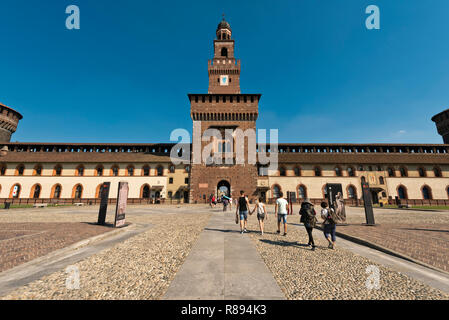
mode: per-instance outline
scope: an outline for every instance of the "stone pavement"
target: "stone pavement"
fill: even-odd
[[[21,264],[45,255],[56,250],[64,248],[82,240],[105,233],[114,229],[103,226],[85,223],[0,223],[0,272],[10,269]]]
[[[388,223],[384,223],[371,227],[359,225],[337,226],[337,232],[370,242],[381,246],[414,259],[420,261],[444,271],[449,272],[449,226],[446,224],[418,224]]]
[[[215,211],[210,219],[208,226],[204,230],[164,296],[166,300],[252,300],[262,299],[269,300],[279,300],[286,298],[260,256],[250,238],[247,234],[241,235],[239,225],[235,224],[234,214]]]

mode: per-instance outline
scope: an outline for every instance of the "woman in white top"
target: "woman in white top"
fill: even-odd
[[[265,205],[262,201],[262,198],[256,200],[254,209],[251,212],[251,216],[257,209],[257,216],[259,223],[260,230],[262,236],[264,233],[264,220],[267,219],[268,221],[268,216]]]

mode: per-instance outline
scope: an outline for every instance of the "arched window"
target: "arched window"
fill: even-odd
[[[385,183],[384,179],[381,175],[379,178],[379,183],[380,185],[384,185]]]
[[[54,168],[53,172],[53,176],[61,176],[62,174],[62,166],[60,165],[56,165]]]
[[[400,173],[401,177],[407,177],[408,175],[407,169],[404,167],[400,167]]]
[[[342,176],[342,172],[341,168],[337,166],[336,168],[335,166],[334,172],[335,170],[335,174],[337,177],[341,177]]]
[[[97,166],[96,171],[96,176],[103,176],[103,173],[104,169],[102,165],[98,165],[100,166]]]
[[[348,186],[347,190],[349,200],[350,199],[357,199],[357,195],[356,188],[354,186],[350,185],[351,186]]]
[[[295,167],[294,170],[295,177],[296,175],[297,177],[301,176],[301,169],[300,167]]]
[[[24,165],[20,164],[22,165],[18,165],[16,169],[15,175],[18,176],[22,176],[24,175],[24,171],[25,169]]]
[[[157,176],[163,176],[163,172],[164,168],[162,166],[158,166],[157,169]]]
[[[318,177],[322,176],[322,172],[321,168],[317,166],[317,167],[314,168],[314,172],[316,177]]]
[[[221,52],[221,56],[224,57],[228,57],[228,49],[226,48],[222,48]]]
[[[31,189],[31,191],[30,198],[35,199],[39,199],[40,197],[41,190],[41,186],[38,184],[34,185]]]
[[[286,170],[285,167],[280,167],[279,170],[279,174],[280,176],[284,176],[285,178],[286,174]]]
[[[442,173],[440,168],[439,167],[435,167],[433,168],[434,176],[440,178],[438,177],[442,177]]]
[[[15,184],[11,189],[10,198],[12,198],[16,199],[20,198],[21,189],[21,185],[19,184]]]
[[[115,176],[115,177],[119,176],[119,167],[116,165],[115,165],[111,167],[111,176]]]
[[[355,176],[355,171],[353,167],[349,167],[347,168],[348,176],[353,177]]]
[[[432,198],[432,192],[430,187],[428,186],[423,186],[421,190],[422,192],[422,196],[424,200],[431,200]]]
[[[1,176],[5,176],[7,168],[8,167],[4,164],[3,163],[0,167],[0,174]]]
[[[150,167],[147,165],[145,165],[142,169],[142,175],[145,176],[149,176],[150,174]]]
[[[307,190],[305,186],[304,185],[300,185],[298,188],[298,198],[301,199],[306,199],[307,197]]]
[[[147,185],[142,186],[141,193],[141,198],[145,199],[149,199],[150,197],[150,186],[146,184]]]
[[[366,183],[366,179],[363,175],[361,178],[361,182],[364,183]]]
[[[127,167],[127,176],[134,176],[134,166],[130,165]]]
[[[278,198],[280,194],[281,189],[280,188],[278,185],[274,185],[272,189],[272,192],[273,198]]]
[[[42,166],[40,165],[36,165],[33,170],[33,175],[36,176],[41,176],[42,174]]]
[[[61,195],[62,189],[61,185],[57,184],[56,186],[55,184],[52,188],[51,198],[54,199],[60,199]]]
[[[425,168],[421,167],[419,169],[418,167],[418,172],[420,177],[425,177],[427,176]]]
[[[72,198],[75,199],[81,199],[82,197],[83,189],[82,185],[79,184],[77,185],[73,188],[72,194],[73,194]]]
[[[388,170],[388,176],[391,177],[395,177],[395,169],[391,167],[389,167]]]
[[[84,167],[83,165],[79,165],[76,169],[75,175],[78,176],[84,176]]]
[[[406,199],[408,198],[407,194],[407,190],[406,187],[405,187],[401,185],[402,186],[399,186],[397,190],[399,199]]]
[[[169,170],[170,173],[175,173],[175,166],[174,165],[170,165]]]

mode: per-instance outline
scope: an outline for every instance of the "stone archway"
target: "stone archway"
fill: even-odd
[[[225,180],[223,180],[219,182],[217,186],[217,196],[219,200],[223,195],[224,195],[228,197],[231,197],[231,186],[229,182]]]

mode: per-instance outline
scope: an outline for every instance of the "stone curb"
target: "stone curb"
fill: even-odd
[[[336,234],[339,237],[344,239],[370,248],[375,250],[380,251],[389,255],[406,260],[411,262],[444,274],[449,276],[449,272],[423,262],[415,259],[409,256],[404,254],[374,243],[366,240],[345,234],[337,231]],[[323,228],[319,226],[314,227],[319,230],[323,231]]]
[[[0,277],[12,273],[16,272],[22,269],[26,269],[27,267],[43,261],[51,259],[55,257],[63,255],[70,251],[74,251],[81,248],[94,243],[95,242],[109,238],[118,234],[126,231],[135,229],[135,224],[130,224],[125,227],[94,236],[80,241],[68,246],[49,253],[48,254],[19,265],[13,268],[0,272]]]

